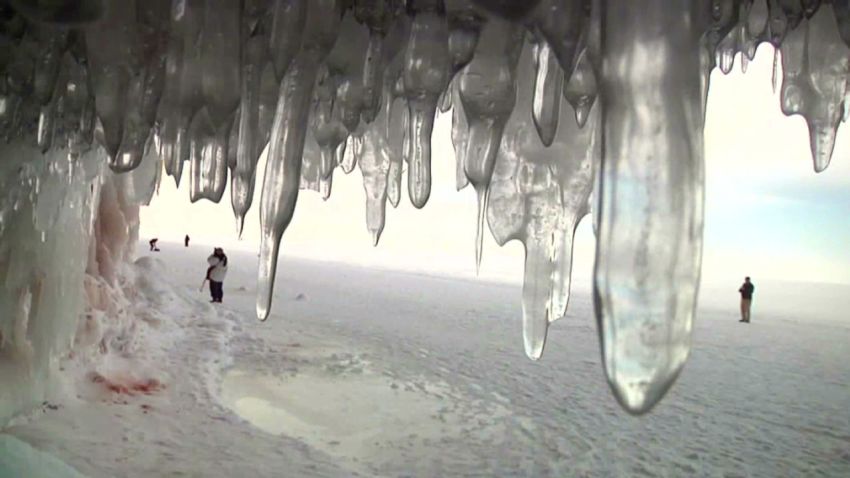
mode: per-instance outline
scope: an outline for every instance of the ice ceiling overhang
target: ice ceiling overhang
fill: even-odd
[[[563,316],[568,305],[573,233],[582,216],[593,210],[597,245],[593,296],[606,375],[619,402],[632,414],[649,410],[672,384],[687,358],[700,274],[703,220],[703,122],[710,69],[716,66],[728,73],[737,52],[752,60],[759,42],[769,42],[780,49],[776,69],[782,68],[781,109],[786,115],[801,114],[808,122],[815,170],[826,169],[844,107],[850,34],[848,1],[784,0],[607,0],[348,0],[7,0],[0,3],[0,131],[7,142],[32,141],[44,151],[61,149],[71,167],[79,154],[97,145],[107,152],[112,170],[145,174],[130,183],[150,198],[163,170],[179,182],[187,162],[191,200],[221,200],[229,179],[233,210],[240,228],[251,206],[258,159],[268,143],[268,157],[259,204],[261,239],[256,311],[262,320],[269,314],[282,235],[292,218],[300,188],[314,189],[328,196],[336,167],[347,173],[360,166],[367,199],[367,224],[376,244],[383,229],[386,203],[399,204],[406,170],[407,196],[418,209],[426,205],[430,191],[431,134],[436,110],[452,111],[458,187],[473,186],[479,202],[475,262],[480,263],[485,220],[497,242],[522,241],[526,257],[522,299],[524,350],[535,360],[542,354],[549,323]]]

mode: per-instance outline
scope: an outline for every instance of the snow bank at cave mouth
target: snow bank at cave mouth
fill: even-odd
[[[497,403],[472,399],[445,382],[424,376],[400,378],[388,370],[382,370],[372,362],[368,351],[350,351],[337,346],[301,347],[292,348],[294,365],[275,374],[241,366],[230,370],[223,376],[221,402],[235,413],[266,433],[293,437],[343,462],[358,463],[371,467],[381,467],[399,459],[405,449],[414,450],[447,440],[456,440],[469,435],[473,426],[478,441],[495,441],[505,433],[503,418],[511,414],[508,409]]]

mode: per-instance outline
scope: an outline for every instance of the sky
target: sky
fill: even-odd
[[[706,204],[703,267],[703,284],[738,283],[745,274],[760,279],[850,284],[850,168],[850,138],[846,127],[840,129],[831,166],[821,174],[814,174],[805,122],[800,116],[786,117],[780,112],[778,94],[771,89],[773,49],[763,44],[744,75],[737,60],[734,71],[727,76],[716,70],[712,73],[705,130],[706,175]],[[387,221],[379,246],[373,249],[365,221],[365,197],[359,168],[348,175],[335,171],[332,197],[324,202],[317,192],[301,190],[294,218],[283,239],[282,255],[354,263],[374,267],[474,277],[475,195],[471,188],[455,191],[455,160],[450,138],[451,113],[438,117],[432,139],[433,195],[424,209],[416,210],[407,199],[405,185],[401,204],[396,210],[387,204]],[[158,197],[141,210],[141,236],[180,243],[186,233],[197,243],[252,250],[258,249],[258,218],[259,188],[241,240],[237,238],[228,189],[219,205],[204,200],[192,205],[188,200],[188,176],[185,171],[179,191],[170,177],[163,178]],[[480,278],[521,282],[523,267],[522,245],[513,241],[500,249],[487,233]],[[593,266],[594,240],[589,216],[580,224],[576,239],[574,274],[578,287],[589,283]],[[261,184],[264,158],[260,159],[257,182]]]

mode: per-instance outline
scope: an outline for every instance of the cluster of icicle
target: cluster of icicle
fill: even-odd
[[[480,264],[485,219],[498,242],[522,241],[526,254],[522,305],[525,352],[533,359],[541,357],[549,324],[565,314],[569,296],[573,231],[591,209],[598,242],[594,283],[594,302],[606,374],[618,400],[628,411],[639,414],[653,407],[673,382],[687,357],[700,273],[703,211],[702,133],[709,74],[715,64],[727,73],[739,51],[745,67],[760,42],[770,42],[781,51],[781,107],[784,114],[801,114],[809,124],[816,171],[826,168],[843,110],[847,79],[850,12],[847,1],[789,0],[240,0],[12,0],[0,5],[0,132],[8,139],[30,138],[43,149],[68,148],[70,158],[94,144],[104,149],[115,172],[132,171],[144,162],[149,180],[133,182],[136,197],[150,198],[162,169],[179,182],[185,162],[189,164],[191,200],[221,200],[229,177],[233,210],[240,230],[253,199],[256,164],[266,146],[268,158],[260,200],[261,236],[257,313],[264,320],[269,314],[281,239],[293,216],[300,187],[314,189],[329,197],[336,166],[347,173],[360,166],[367,198],[367,224],[376,244],[384,226],[385,204],[399,205],[407,170],[407,195],[415,208],[426,206],[431,188],[431,134],[437,109],[452,113],[458,189],[471,184],[479,201],[475,264]]]

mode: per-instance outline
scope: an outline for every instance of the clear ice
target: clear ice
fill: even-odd
[[[431,138],[436,112],[451,113],[457,190],[471,184],[477,198],[475,265],[480,266],[486,223],[498,244],[519,240],[526,250],[522,298],[522,336],[526,354],[536,361],[543,353],[550,323],[565,315],[569,302],[573,234],[580,220],[592,210],[597,249],[593,283],[595,310],[606,376],[619,403],[636,415],[650,410],[670,387],[687,359],[700,276],[703,214],[702,128],[711,70],[730,71],[737,55],[744,70],[762,42],[776,47],[773,80],[783,114],[802,116],[807,123],[815,172],[829,165],[838,126],[848,116],[850,5],[847,1],[721,0],[616,2],[612,0],[244,0],[160,0],[27,2],[16,0],[0,6],[0,144],[0,275],[8,285],[41,266],[39,260],[7,262],[2,252],[17,247],[34,259],[55,247],[55,231],[72,238],[68,247],[82,249],[97,238],[96,205],[149,204],[165,173],[179,183],[186,165],[191,200],[221,201],[227,185],[239,233],[254,201],[256,169],[263,152],[268,156],[259,202],[261,237],[256,309],[260,320],[269,317],[283,233],[293,219],[300,187],[330,197],[334,175],[360,169],[366,201],[366,226],[376,246],[385,227],[387,202],[398,207],[405,192],[416,209],[426,206],[431,190]],[[13,347],[17,365],[33,367],[30,377],[41,377],[55,345],[70,334],[67,324],[45,325],[45,340],[32,344],[20,338],[20,326],[29,315],[54,311],[48,305],[33,313],[36,302],[61,295],[50,277],[0,289],[0,348]],[[0,421],[27,401],[20,396],[0,393]],[[81,277],[83,264],[73,264],[59,279],[70,284]],[[67,310],[79,310],[79,301],[69,297]]]

